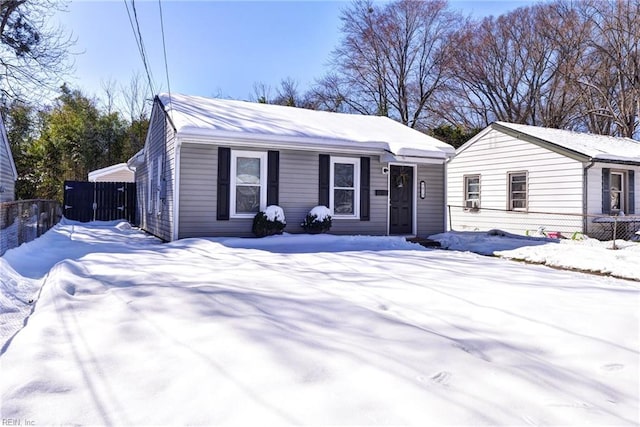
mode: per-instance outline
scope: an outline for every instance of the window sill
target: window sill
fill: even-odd
[[[229,218],[232,219],[253,219],[257,213],[254,213],[250,214],[230,214]]]

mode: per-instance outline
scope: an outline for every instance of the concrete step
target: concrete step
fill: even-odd
[[[420,244],[421,246],[429,248],[438,248],[441,246],[439,242],[427,238],[421,237],[414,237],[405,239],[409,242]]]

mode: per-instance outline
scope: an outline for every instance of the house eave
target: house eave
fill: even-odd
[[[640,166],[640,160],[636,161],[623,159],[612,159],[600,158],[596,157],[590,159],[592,162],[597,163],[614,164],[630,166]]]
[[[104,176],[115,172],[124,171],[131,171],[127,163],[120,163],[92,171],[88,173],[88,180],[93,181]]]
[[[424,150],[424,155],[420,155],[420,150],[412,150],[411,156],[403,156],[402,152],[398,155],[389,151],[387,143],[376,141],[358,142],[328,138],[317,138],[300,136],[241,133],[195,128],[179,129],[177,134],[181,139],[183,144],[231,145],[235,147],[248,148],[271,148],[320,152],[333,152],[343,154],[363,154],[378,155],[382,157],[393,156],[395,162],[399,158],[410,158],[412,162],[416,159],[422,159],[422,162],[429,161],[437,161],[442,163],[453,153],[442,152],[434,150]]]

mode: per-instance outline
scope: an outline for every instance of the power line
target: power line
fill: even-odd
[[[154,90],[153,80],[148,64],[146,52],[139,24],[136,7],[135,6],[135,0],[131,0],[131,7],[133,11],[133,18],[132,16],[127,3],[127,0],[124,0],[125,5],[131,26],[138,48],[144,67],[147,77],[150,90],[152,94],[155,94],[155,88]]]
[[[161,0],[158,0],[160,19],[161,31],[163,50],[165,67],[165,71],[167,84],[167,88],[170,102],[171,102],[171,88],[169,78],[167,55],[165,39],[165,35],[163,17],[163,13],[162,9]]]

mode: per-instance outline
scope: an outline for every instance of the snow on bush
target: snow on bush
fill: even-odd
[[[332,218],[330,214],[330,210],[325,206],[316,206],[308,213],[301,225],[302,228],[308,233],[315,234],[328,232],[330,230],[332,223]]]
[[[270,205],[265,209],[264,213],[269,221],[280,221],[284,224],[286,224],[284,212],[282,208],[276,205]]]
[[[281,207],[274,205],[270,205],[265,210],[258,213],[254,216],[252,231],[257,237],[263,237],[278,234],[282,234],[283,230],[286,226],[286,222],[284,212]]]

